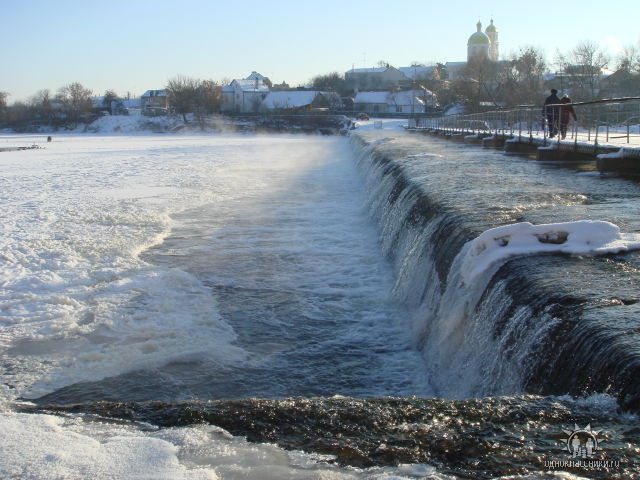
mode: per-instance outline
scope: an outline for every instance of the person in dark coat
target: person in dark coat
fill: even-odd
[[[572,102],[570,98],[566,94],[560,101],[561,104],[560,109],[560,131],[561,139],[565,139],[567,131],[567,127],[569,123],[571,116],[573,117],[574,121],[577,121],[577,117],[573,107],[571,104]]]
[[[557,96],[557,89],[550,89],[551,94],[545,100],[544,105],[542,110],[543,118],[546,118],[548,125],[549,138],[553,138],[558,132],[558,127],[560,110],[560,100]]]

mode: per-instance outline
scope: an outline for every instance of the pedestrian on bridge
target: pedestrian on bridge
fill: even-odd
[[[555,88],[550,90],[551,95],[546,98],[544,104],[542,111],[543,116],[547,121],[548,130],[549,134],[549,138],[553,138],[557,134],[560,114],[560,100],[557,95],[558,91]]]
[[[577,121],[577,117],[570,98],[566,95],[564,95],[560,102],[562,104],[560,107],[560,131],[561,139],[565,139],[567,131],[567,127],[569,123],[572,115],[574,121]]]

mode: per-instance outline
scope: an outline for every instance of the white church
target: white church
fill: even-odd
[[[482,24],[479,20],[476,25],[477,31],[471,34],[467,42],[467,62],[446,62],[445,65],[449,80],[454,80],[459,77],[467,63],[473,59],[487,59],[495,62],[499,62],[499,49],[498,30],[492,18],[490,24],[483,33],[482,28]]]
[[[470,36],[467,43],[467,62],[474,58],[481,58],[488,59],[492,61],[498,61],[499,57],[499,50],[498,31],[494,24],[493,19],[491,19],[490,24],[486,29],[485,32],[482,32],[482,24],[479,20],[476,25],[478,30]]]

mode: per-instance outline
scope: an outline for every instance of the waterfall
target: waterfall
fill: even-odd
[[[396,273],[394,296],[409,306],[412,314],[408,323],[409,333],[433,373],[432,383],[437,395],[452,398],[523,393],[566,394],[579,395],[604,391],[616,394],[623,405],[633,408],[640,406],[640,389],[637,384],[640,372],[640,356],[637,345],[625,346],[614,330],[591,320],[595,312],[602,312],[602,305],[592,305],[590,298],[545,282],[543,269],[537,268],[546,263],[589,261],[552,253],[607,253],[625,251],[640,247],[639,236],[621,234],[615,225],[604,222],[579,222],[541,226],[525,223],[503,227],[487,234],[469,212],[463,212],[439,198],[438,192],[432,192],[417,178],[412,177],[401,160],[406,153],[391,154],[392,149],[380,148],[392,138],[369,143],[359,136],[351,136],[358,164],[366,179],[370,213],[379,226],[382,249],[392,262]],[[471,271],[470,258],[478,265],[481,254],[488,257],[479,273]],[[495,252],[483,252],[488,248],[495,248]]]

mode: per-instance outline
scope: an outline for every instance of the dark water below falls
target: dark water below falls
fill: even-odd
[[[75,383],[38,399],[38,409],[88,413],[169,427],[209,423],[252,441],[329,456],[322,461],[346,466],[363,467],[424,463],[436,467],[433,477],[490,478],[512,475],[524,478],[562,477],[561,471],[588,478],[635,478],[640,468],[640,430],[637,413],[640,409],[640,274],[640,257],[636,251],[601,256],[548,254],[515,256],[458,285],[467,273],[459,255],[467,243],[489,228],[523,222],[538,224],[602,220],[617,224],[624,233],[640,233],[640,187],[635,180],[599,176],[587,165],[542,164],[525,158],[400,132],[380,131],[351,138],[322,140],[322,152],[282,152],[287,162],[257,155],[258,171],[225,171],[238,179],[237,191],[176,215],[170,236],[142,255],[147,263],[194,274],[209,290],[221,319],[233,329],[237,361],[225,362],[205,354],[177,357],[161,368],[141,369],[99,381]],[[131,309],[144,308],[143,298]]]

